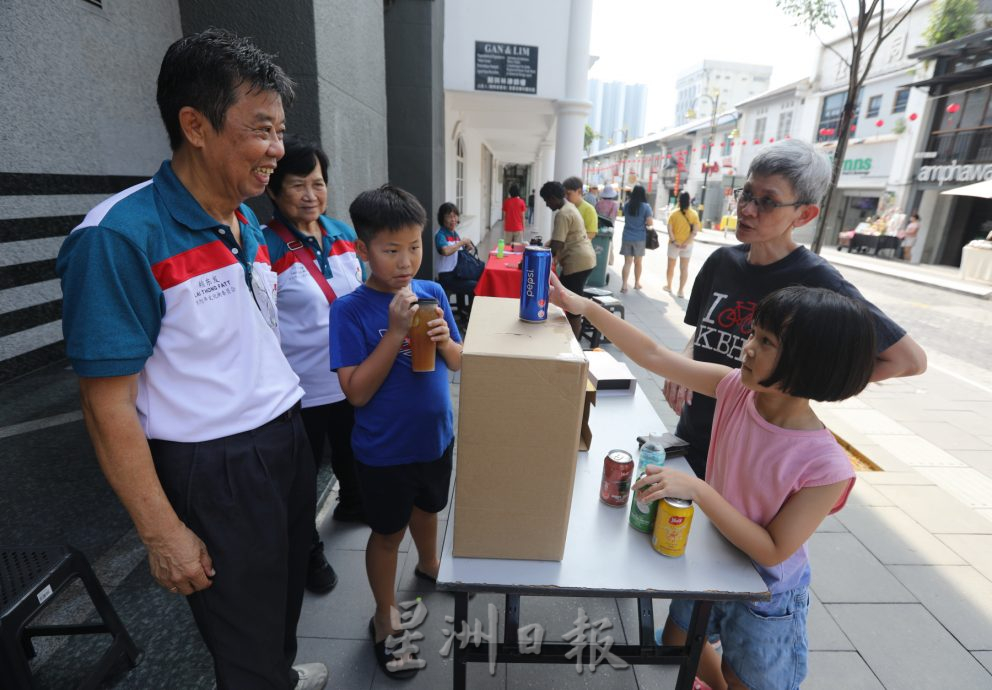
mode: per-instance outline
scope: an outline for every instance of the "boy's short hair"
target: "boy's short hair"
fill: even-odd
[[[413,195],[406,191],[389,183],[378,188],[360,193],[350,205],[349,210],[353,225],[360,240],[369,245],[375,235],[383,231],[394,232],[412,225],[424,227],[426,220],[426,213],[423,207]]]
[[[570,176],[563,181],[562,184],[565,190],[572,191],[581,191],[583,188],[583,183],[580,177],[574,176]]]
[[[444,225],[446,217],[452,212],[460,216],[460,212],[457,206],[451,202],[444,202],[439,206],[437,214],[437,221],[440,227]]]
[[[561,200],[565,200],[565,194],[563,185],[556,181],[549,181],[542,186],[539,193],[542,199],[546,200],[549,198],[553,198]]]
[[[759,301],[753,316],[754,324],[775,334],[779,340],[779,358],[773,373],[759,384],[768,387],[777,384],[782,391],[793,396],[821,401],[840,401],[858,394],[866,387],[875,365],[876,345],[874,317],[864,303],[828,289],[798,286],[792,286],[775,291]]]

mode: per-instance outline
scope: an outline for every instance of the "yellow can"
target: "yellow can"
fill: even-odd
[[[657,552],[663,555],[671,557],[679,557],[684,554],[691,525],[694,508],[690,500],[668,497],[658,502],[658,509],[652,537],[652,545]]]

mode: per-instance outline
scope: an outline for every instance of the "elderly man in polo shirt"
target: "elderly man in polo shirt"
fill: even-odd
[[[292,665],[314,518],[315,472],[298,410],[302,389],[280,349],[275,308],[275,278],[257,219],[242,201],[262,193],[283,151],[284,103],[293,97],[292,80],[257,47],[224,31],[212,30],[178,40],[168,49],[159,72],[157,99],[174,156],[150,179],[95,206],[64,243],[56,264],[64,295],[64,330],[68,355],[79,377],[83,413],[101,468],[130,515],[148,552],[152,576],[167,591],[186,597],[213,659],[218,688],[323,688],[328,673],[322,664]]]

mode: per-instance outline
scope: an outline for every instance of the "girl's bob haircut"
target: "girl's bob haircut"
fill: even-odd
[[[865,304],[830,290],[820,288],[793,286],[775,291],[761,300],[754,313],[754,324],[776,335],[779,341],[779,358],[773,373],[759,384],[768,388],[777,384],[781,391],[792,396],[820,401],[840,401],[861,393],[868,383],[875,364],[876,352],[875,324],[873,316]]]

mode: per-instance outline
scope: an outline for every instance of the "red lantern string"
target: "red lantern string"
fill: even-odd
[[[756,145],[760,144],[760,140],[758,139],[754,139],[753,144]]]
[[[918,114],[914,112],[915,113],[911,113],[908,117],[910,121],[914,121],[918,118]]]
[[[776,138],[770,138],[769,141],[769,143],[774,143],[775,139]]]
[[[884,125],[884,121],[883,119],[879,119],[875,123],[877,127],[881,127]]]
[[[946,107],[946,112],[950,114],[954,114],[958,112],[961,108],[960,104],[956,103],[951,103]]]

